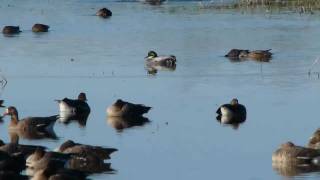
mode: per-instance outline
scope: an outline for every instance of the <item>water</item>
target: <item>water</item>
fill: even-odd
[[[1,98],[6,100],[5,104],[16,106],[21,117],[32,116],[46,116],[58,114],[58,105],[52,100],[67,97],[76,97],[80,91],[85,91],[92,110],[86,127],[79,128],[77,122],[66,125],[57,122],[55,129],[60,140],[34,140],[20,139],[20,143],[45,145],[52,149],[68,139],[72,139],[77,142],[114,147],[119,149],[110,160],[113,168],[117,170],[116,174],[102,174],[90,176],[94,179],[223,179],[283,179],[271,166],[271,154],[280,144],[289,140],[304,146],[313,132],[319,127],[318,108],[320,81],[316,75],[308,76],[309,69],[314,61],[319,55],[320,44],[318,40],[320,24],[318,15],[301,15],[290,13],[243,12],[235,10],[200,10],[197,2],[170,2],[159,7],[136,2],[89,1],[72,0],[67,2],[49,0],[45,1],[35,0],[26,1],[12,0],[5,0],[1,2],[0,15],[0,26],[9,25],[19,25],[23,32],[12,38],[0,36],[0,70],[9,82],[1,94]],[[105,108],[119,98],[138,103],[142,103],[154,107],[146,116],[152,121],[141,127],[136,127],[119,132],[112,128],[107,121]],[[236,130],[218,123],[215,112],[219,105],[229,102],[233,97],[237,97],[242,104],[246,105],[248,112],[248,120]],[[144,58],[150,49],[156,50],[160,54],[174,54],[178,59],[176,71],[159,71],[156,76],[148,75],[144,67]],[[271,49],[275,56],[270,63],[261,63],[250,61],[234,63],[222,56],[233,48],[256,49]],[[101,6],[108,6],[113,12],[113,17],[105,20],[92,16]],[[38,22],[50,25],[50,32],[41,35],[33,34],[30,30],[33,24]],[[0,137],[8,143],[9,139],[7,128],[9,118],[6,118],[4,123],[0,125]],[[318,173],[299,174],[296,178],[311,179],[320,177]],[[319,71],[319,65],[315,65],[313,71]]]

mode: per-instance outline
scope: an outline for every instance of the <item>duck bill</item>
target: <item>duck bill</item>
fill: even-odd
[[[6,110],[3,114],[3,117],[9,115],[9,110],[7,108]]]

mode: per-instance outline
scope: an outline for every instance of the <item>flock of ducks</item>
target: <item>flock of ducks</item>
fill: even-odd
[[[115,171],[111,168],[111,164],[104,161],[111,159],[110,155],[118,150],[116,148],[112,148],[99,146],[95,146],[77,143],[71,140],[66,141],[53,151],[48,149],[44,146],[28,145],[19,144],[18,140],[21,134],[32,134],[28,136],[31,139],[50,138],[50,134],[54,134],[54,125],[60,119],[59,115],[44,117],[28,117],[20,119],[17,108],[13,106],[8,106],[4,112],[3,117],[10,116],[11,118],[8,129],[9,132],[16,134],[17,138],[11,138],[11,142],[7,144],[0,140],[0,179],[12,179],[53,180],[61,180],[84,179],[89,175],[95,173],[112,173]],[[143,114],[148,113],[151,108],[142,104],[135,104],[119,99],[107,108],[106,112],[109,118],[118,123],[114,125],[117,129],[123,129],[137,125],[141,125],[149,121]],[[65,112],[75,115],[89,114],[91,110],[87,102],[86,94],[81,92],[76,99],[64,98],[60,100],[56,100],[58,103],[60,113]],[[26,169],[26,175],[19,174]],[[2,100],[0,106],[4,108]]]
[[[84,179],[92,173],[113,172],[110,163],[106,163],[112,153],[117,151],[117,149],[98,146],[87,145],[73,142],[72,140],[68,140],[54,151],[50,151],[46,147],[31,145],[23,145],[18,143],[18,138],[21,137],[34,139],[41,138],[56,138],[53,128],[55,123],[59,120],[66,122],[71,119],[82,119],[86,120],[91,111],[85,93],[80,93],[77,99],[72,99],[66,98],[59,100],[55,100],[59,103],[60,114],[48,117],[27,117],[20,120],[17,108],[13,106],[8,107],[3,116],[10,116],[9,132],[15,134],[7,144],[0,140],[0,179],[28,179],[39,180]],[[311,172],[320,170],[320,128],[314,134],[306,147],[298,146],[291,142],[287,142],[281,145],[272,155],[272,165],[280,174],[289,175],[293,175],[303,172]],[[148,118],[142,116],[152,108],[141,104],[135,104],[119,99],[106,110],[109,124],[118,130],[135,126],[139,126],[149,122]],[[217,120],[224,124],[231,124],[234,128],[238,128],[239,124],[246,120],[247,114],[245,106],[239,103],[237,99],[232,99],[230,103],[220,106],[216,112],[218,114]],[[173,71],[176,67],[176,56],[172,55],[166,55],[160,56],[154,51],[149,51],[145,59],[146,68],[150,74],[154,74],[159,70],[168,69]],[[268,62],[272,57],[271,49],[265,50],[232,49],[224,56],[233,60],[237,60],[250,59],[264,62]],[[17,34],[21,32],[19,26],[5,26],[2,31],[5,35]],[[43,24],[35,24],[32,28],[32,32],[48,32],[50,26]],[[106,8],[102,8],[95,14],[103,18],[108,18],[112,16],[112,12]],[[145,2],[155,5],[161,4],[164,0],[146,0]],[[20,172],[26,169],[27,175],[21,175]],[[0,107],[3,107],[3,101],[0,101]]]

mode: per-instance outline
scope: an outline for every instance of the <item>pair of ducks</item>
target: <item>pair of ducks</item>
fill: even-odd
[[[2,31],[3,34],[7,34],[8,35],[13,34],[17,34],[21,32],[23,31],[21,31],[19,26],[5,26]],[[50,27],[48,25],[42,24],[37,24],[39,23],[35,24],[34,24],[32,28],[32,31],[36,33],[39,32],[48,32],[48,31]]]
[[[270,60],[272,56],[271,49],[265,50],[254,50],[252,51],[240,49],[233,49],[229,51],[225,56],[226,57],[231,58],[229,59],[237,60],[249,58],[254,60],[263,61],[268,61]]]

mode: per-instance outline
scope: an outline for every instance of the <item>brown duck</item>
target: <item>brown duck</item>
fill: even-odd
[[[48,25],[42,24],[37,24],[39,23],[35,24],[34,24],[32,28],[32,31],[35,32],[48,32],[49,27],[50,28]]]
[[[21,32],[19,26],[5,26],[2,31],[3,34],[9,34],[7,35],[12,34],[17,34]]]
[[[18,114],[18,112],[16,108],[12,106],[11,106],[7,108],[5,114],[4,112],[4,116],[9,115],[11,116],[11,121],[9,125],[9,130],[26,131],[53,131],[53,127],[58,117],[57,115],[48,117],[28,117],[20,120]]]
[[[96,15],[103,18],[107,18],[112,16],[112,12],[108,9],[107,8],[103,8],[99,10],[96,12]]]

